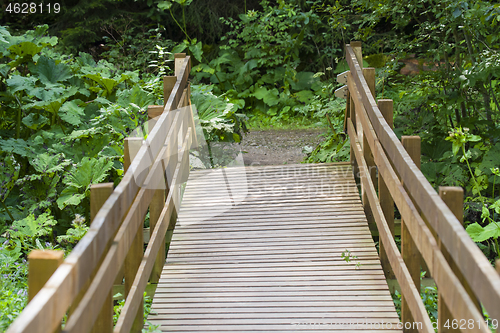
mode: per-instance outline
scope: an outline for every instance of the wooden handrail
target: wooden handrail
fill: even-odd
[[[166,185],[169,192],[159,218],[152,231],[146,254],[133,273],[125,303],[115,332],[127,332],[141,329],[142,325],[132,328],[133,321],[139,311],[142,315],[142,296],[145,289],[158,253],[165,238],[166,230],[176,221],[171,221],[170,217],[180,203],[180,182],[186,179],[189,172],[189,150],[197,140],[192,111],[190,106],[188,78],[191,66],[190,57],[183,54],[175,54],[177,80],[172,89],[165,84],[165,106],[156,121],[147,138],[140,148],[121,181],[96,215],[87,233],[9,328],[7,333],[30,332],[51,332],[60,328],[63,317],[81,292],[85,294],[79,303],[73,305],[74,309],[65,325],[64,332],[89,332],[98,316],[102,306],[112,289],[115,279],[124,261],[135,235],[139,235],[142,241],[142,228],[148,206],[156,190],[142,185],[167,183],[167,178],[171,181]],[[178,151],[178,131],[182,132],[182,149]],[[175,109],[182,107],[181,111],[171,112]],[[163,81],[173,83],[171,79]],[[139,248],[142,254],[142,242]]]
[[[481,313],[477,308],[474,300],[476,295],[492,319],[500,319],[500,278],[484,255],[469,237],[462,225],[432,187],[400,142],[382,114],[369,87],[359,63],[361,56],[360,47],[354,48],[347,44],[346,56],[350,71],[347,75],[350,103],[346,115],[346,125],[351,141],[352,163],[360,168],[359,174],[370,203],[370,209],[375,218],[383,247],[402,290],[403,297],[407,300],[414,320],[423,322],[422,331],[433,331],[424,309],[420,306],[421,301],[415,285],[407,272],[407,267],[393,243],[393,236],[386,222],[377,193],[373,185],[373,176],[370,172],[363,152],[368,148],[373,155],[378,172],[400,212],[411,237],[415,243],[437,285],[438,289],[454,318],[458,320],[475,320],[473,331],[488,331]],[[443,254],[436,240],[435,235],[444,246],[470,287],[473,294],[469,295]]]

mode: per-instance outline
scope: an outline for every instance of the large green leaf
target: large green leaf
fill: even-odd
[[[37,155],[34,159],[30,160],[30,164],[34,167],[37,172],[47,174],[51,174],[59,171],[63,171],[65,167],[71,164],[71,161],[65,158],[64,154],[61,153],[53,155],[46,153]]]
[[[138,106],[142,110],[146,110],[148,106],[153,104],[155,100],[154,95],[148,93],[143,90],[139,85],[135,85],[132,89],[128,90],[124,90],[119,93],[118,94],[116,103],[125,108],[129,110],[132,104]]]
[[[262,86],[255,89],[254,94],[255,97],[264,101],[267,105],[272,106],[277,105],[280,101],[279,97],[279,93],[277,89],[275,88],[268,90],[264,87],[263,88]]]
[[[17,139],[9,138],[11,139],[4,140],[0,140],[0,148],[2,151],[14,153],[24,157],[30,155],[31,151],[31,150],[28,144],[25,140],[21,139]]]
[[[65,101],[69,98],[75,95],[78,91],[77,87],[72,86],[68,88],[61,88],[55,87],[51,89],[41,89],[36,93],[36,97],[38,97],[42,100],[31,103],[26,107],[33,107],[38,109],[42,109],[52,113],[57,113]]]
[[[310,72],[298,72],[297,74],[296,72],[295,80],[291,82],[291,85],[293,89],[298,91],[307,89],[311,89],[313,85],[316,81],[319,81],[319,79],[314,77],[314,73]]]
[[[196,44],[191,44],[189,47],[189,49],[192,53],[196,60],[197,60],[200,62],[202,62],[202,53],[203,55],[202,47],[202,43],[201,41]]]
[[[15,183],[19,176],[20,166],[17,162],[12,154],[9,154],[0,161],[0,201],[4,201],[14,186]]]
[[[81,162],[74,166],[69,174],[63,181],[68,186],[62,191],[61,196],[57,199],[57,203],[60,209],[62,209],[68,205],[78,205],[89,193],[90,185],[102,182],[107,177],[108,173],[112,168],[113,162],[104,157],[99,158],[99,159],[84,157]]]
[[[104,90],[104,96],[109,96],[107,95],[113,94],[112,93],[114,89],[120,82],[114,79],[107,78],[102,76],[101,73],[96,73],[92,74],[88,74],[83,77],[88,78],[94,81],[100,85]]]
[[[481,234],[482,234],[484,230],[483,227],[476,222],[477,223],[470,224],[466,229],[467,232],[472,239],[473,241],[478,242],[485,240],[481,238]]]
[[[11,58],[16,59],[8,64],[12,67],[15,67],[23,63],[30,61],[34,55],[40,52],[43,48],[43,46],[36,45],[35,43],[27,41],[17,44],[13,45],[8,48],[11,54],[10,55]]]
[[[22,123],[29,128],[33,130],[37,130],[41,128],[45,125],[50,123],[49,119],[46,117],[38,113],[34,112],[32,112],[27,116],[22,119]]]
[[[83,193],[79,193],[81,192],[78,188],[72,187],[71,186],[66,188],[61,192],[61,194],[56,201],[56,202],[58,206],[61,210],[65,208],[66,206],[71,205],[79,205],[81,201],[85,198],[85,194]]]
[[[105,179],[108,174],[107,173],[112,167],[112,162],[105,159],[106,158],[93,159],[85,157],[72,171],[68,178],[64,181],[66,184],[81,188],[88,188],[92,184],[98,183]]]
[[[295,94],[298,100],[303,103],[307,103],[315,96],[313,92],[310,90],[303,90],[301,91],[300,91]]]
[[[79,126],[82,122],[81,118],[85,115],[84,108],[80,106],[84,102],[78,99],[77,100],[67,101],[59,108],[58,113],[61,119],[69,123],[74,126]]]
[[[10,92],[13,93],[23,90],[31,91],[31,89],[35,88],[35,84],[37,80],[37,78],[32,76],[28,77],[17,75],[12,75],[12,77],[6,80],[9,87]],[[27,93],[30,95],[32,94]]]
[[[80,65],[84,66],[88,66],[95,67],[96,65],[96,63],[90,54],[82,52],[80,52],[78,57],[76,59]]]
[[[35,65],[30,65],[30,69],[33,74],[38,74],[40,81],[49,87],[57,84],[58,82],[62,82],[72,77],[72,73],[69,67],[62,63],[57,64],[53,59],[48,58],[44,56],[40,56],[40,57]]]
[[[491,238],[497,239],[500,235],[500,224],[497,222],[491,222],[484,228],[477,223],[470,224],[466,229],[467,232],[472,239],[476,242],[482,242],[487,240]]]
[[[32,214],[21,220],[15,221],[11,227],[9,231],[11,237],[16,238],[22,239],[27,238],[32,240],[36,238],[50,234],[53,226],[57,224],[57,221],[54,220],[49,211],[45,213],[40,215],[37,218]]]

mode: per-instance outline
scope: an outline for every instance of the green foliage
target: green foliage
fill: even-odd
[[[248,117],[238,112],[244,104],[244,100],[230,99],[223,95],[217,96],[212,93],[214,87],[205,85],[192,85],[191,102],[196,106],[201,125],[206,139],[211,142],[240,142],[242,134],[246,129],[244,122]]]
[[[89,227],[85,225],[85,218],[76,213],[74,220],[72,222],[72,227],[67,230],[66,235],[62,235],[57,237],[57,242],[58,242],[64,245],[69,244],[75,245],[85,235],[89,228]]]
[[[497,256],[500,254],[500,249],[498,245],[498,238],[500,235],[500,225],[495,220],[500,213],[500,201],[495,194],[496,178],[500,173],[495,165],[500,165],[500,160],[498,152],[500,151],[500,144],[493,146],[484,144],[481,136],[472,134],[468,128],[457,127],[450,131],[446,140],[452,142],[452,151],[451,155],[445,153],[444,159],[452,159],[452,163],[447,164],[454,167],[447,170],[455,170],[460,176],[460,185],[464,187],[471,196],[466,196],[466,204],[480,212],[480,221],[470,221],[466,229],[468,233],[475,242],[485,242],[491,240],[493,249]],[[464,170],[469,172],[470,180],[464,176]],[[422,169],[428,173],[431,169],[428,167]],[[459,152],[462,156],[458,159]],[[435,177],[430,180],[436,181]],[[464,163],[467,167],[463,168]],[[486,196],[490,193],[491,197]],[[491,188],[491,192],[487,190]]]
[[[0,331],[5,332],[12,322],[21,312],[26,305],[28,297],[27,292],[27,275],[28,271],[27,267],[26,260],[20,258],[21,255],[20,246],[13,247],[4,239],[0,238],[3,243],[0,247],[0,307],[2,310],[0,313]]]
[[[114,312],[113,316],[114,324],[115,326],[117,322],[122,310],[126,300],[122,298],[116,301],[114,307]],[[144,313],[143,315],[146,320],[151,311],[152,301],[153,301],[151,297],[147,296],[145,291],[143,295],[144,309]],[[148,327],[141,330],[143,333],[152,332],[157,333],[162,331],[158,329],[160,325],[153,325],[146,321],[145,324]],[[122,294],[114,294],[114,298],[122,297]]]
[[[82,200],[90,195],[90,186],[101,182],[108,176],[108,172],[112,169],[113,161],[107,161],[107,158],[102,157],[98,159],[91,159],[85,156],[77,165],[72,167],[63,180],[63,182],[66,186],[61,193],[57,201],[58,207],[62,210],[68,205],[79,205]]]
[[[20,241],[23,250],[28,250],[36,248],[36,240],[45,236],[52,235],[52,228],[56,225],[57,221],[53,219],[49,211],[36,217],[32,214],[21,220],[14,221],[14,222],[8,231],[9,238]]]
[[[20,170],[20,165],[17,163],[13,154],[7,154],[0,162],[0,201],[4,202],[10,192],[13,188],[15,183],[19,176]]]
[[[436,323],[438,318],[438,297],[437,288],[434,286],[428,286],[424,287],[420,294],[423,303],[425,307],[430,319],[432,323]],[[392,295],[393,301],[395,305],[396,310],[401,321],[401,293],[396,290],[394,294]],[[421,281],[424,277],[426,272],[421,272],[421,277],[420,275]]]
[[[326,140],[321,143],[309,153],[305,160],[308,163],[326,163],[346,161],[350,159],[350,140],[335,134],[329,136]]]
[[[248,113],[257,112],[286,119],[295,114],[295,107],[304,105],[314,97],[313,91],[319,91],[323,88],[318,77],[312,72],[300,71],[296,69],[301,63],[301,57],[308,53],[303,46],[305,38],[309,38],[314,25],[313,20],[318,21],[318,17],[311,12],[301,12],[299,8],[292,3],[280,2],[279,6],[272,6],[266,1],[262,1],[263,11],[250,11],[246,14],[239,15],[239,20],[230,19],[223,21],[234,30],[228,34],[227,44],[220,48],[217,57],[208,63],[201,63],[193,68],[194,77],[202,82],[208,81],[216,85],[213,90],[215,94],[224,94],[230,99],[241,100],[242,108]]]
[[[171,59],[169,51],[176,45],[171,40],[164,38],[165,30],[163,26],[159,25],[155,28],[147,29],[125,25],[121,28],[115,25],[111,25],[106,28],[107,36],[103,36],[108,50],[101,53],[100,57],[112,63],[121,70],[128,71],[138,70],[142,73],[153,73],[159,75],[171,75],[172,72],[167,64]]]
[[[81,53],[76,57],[60,54],[53,49],[58,38],[47,36],[47,26],[41,26],[20,36],[12,36],[5,27],[0,27],[0,99],[1,106],[0,137],[0,169],[2,188],[0,199],[2,205],[0,216],[0,231],[3,235],[0,241],[4,242],[0,252],[0,264],[4,267],[23,260],[31,249],[57,248],[56,242],[69,250],[84,236],[88,228],[84,221],[89,219],[89,197],[90,185],[109,180],[118,182],[122,173],[123,140],[132,130],[146,121],[146,107],[157,102],[154,92],[161,89],[161,83],[150,77],[143,81],[137,72],[117,70],[115,66],[104,60],[96,62],[87,54]],[[5,274],[0,287],[0,305],[3,309],[0,325],[4,330],[26,304],[25,286],[26,274],[1,273]],[[151,92],[141,88],[141,84],[147,87]]]
[[[3,69],[0,79],[0,98],[3,116],[0,126],[0,147],[5,158],[1,165],[5,187],[1,199],[5,202],[4,209],[13,221],[16,214],[25,217],[31,215],[35,218],[50,210],[53,216],[63,224],[57,226],[59,233],[69,226],[69,215],[63,209],[69,205],[81,214],[87,215],[89,188],[91,184],[104,181],[109,177],[116,179],[123,172],[120,160],[123,153],[122,142],[129,132],[146,120],[145,112],[147,105],[156,103],[156,97],[139,87],[141,82],[137,72],[120,72],[111,64],[103,60],[96,63],[88,54],[81,53],[76,59],[59,54],[52,49],[58,40],[45,35],[48,27],[43,26],[20,37],[10,35],[6,28],[1,28],[3,40],[0,44],[0,65]],[[9,195],[23,194],[23,199],[8,207]],[[80,204],[85,199],[85,205]]]
[[[341,253],[341,258],[347,262],[347,263],[351,263],[349,262],[356,260],[355,263],[355,269],[357,269],[361,267],[361,264],[358,260],[357,262],[358,257],[357,256],[352,254],[352,253],[347,249]]]

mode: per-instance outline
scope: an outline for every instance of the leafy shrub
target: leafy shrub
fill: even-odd
[[[217,96],[212,93],[214,85],[192,85],[191,102],[196,106],[201,125],[206,139],[211,142],[240,142],[242,134],[246,129],[244,121],[248,118],[244,114],[238,113],[244,104],[244,100],[230,99],[223,95]]]
[[[230,33],[227,45],[221,47],[217,57],[208,63],[201,63],[193,68],[195,78],[204,82],[208,81],[216,85],[214,89],[214,94],[223,94],[231,99],[238,99],[244,101],[244,112],[260,111],[271,116],[280,116],[286,118],[294,114],[294,106],[304,105],[314,97],[313,91],[322,89],[319,78],[312,72],[296,71],[301,62],[302,43],[305,37],[311,30],[313,20],[318,18],[310,12],[301,12],[297,6],[291,3],[280,2],[280,6],[272,6],[266,1],[262,1],[263,12],[250,11],[246,14],[240,15],[240,20],[229,19],[225,21],[234,31]]]
[[[7,186],[1,197],[11,221],[18,216],[37,218],[47,213],[59,221],[58,232],[64,232],[65,221],[69,220],[69,213],[62,209],[68,207],[75,213],[86,215],[90,185],[108,179],[116,180],[122,172],[121,158],[123,154],[122,141],[130,131],[146,120],[145,107],[156,102],[156,98],[141,89],[138,72],[120,72],[111,64],[103,60],[97,63],[87,54],[82,53],[75,58],[59,54],[51,48],[57,44],[57,38],[46,36],[47,26],[42,26],[21,36],[11,36],[5,28],[0,28],[3,37],[0,41],[1,95],[3,117],[0,126],[0,147],[5,158],[2,168],[7,176],[3,181]],[[24,197],[14,204],[9,198],[20,194]],[[87,202],[82,206],[82,199]]]

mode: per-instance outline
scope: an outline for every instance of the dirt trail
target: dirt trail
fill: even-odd
[[[302,129],[298,130],[261,130],[251,131],[245,134],[239,147],[242,151],[247,152],[243,154],[245,165],[279,165],[300,163],[306,155],[304,148],[314,149],[324,138],[320,135],[325,133],[326,129]]]

